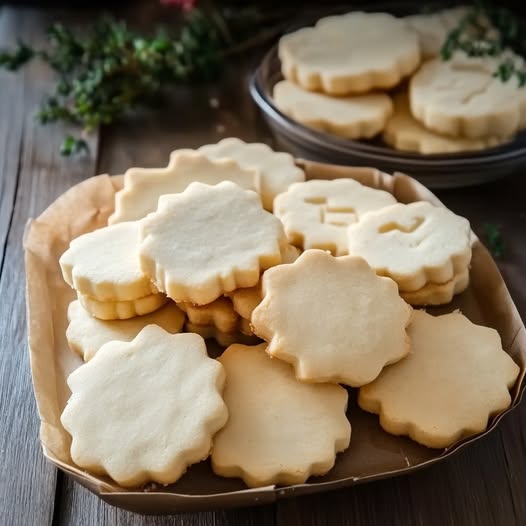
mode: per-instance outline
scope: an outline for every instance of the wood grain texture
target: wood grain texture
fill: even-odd
[[[2,298],[0,342],[0,412],[1,418],[0,431],[0,525],[42,525],[51,524],[53,514],[56,483],[56,469],[44,460],[38,438],[39,423],[31,386],[26,339],[22,239],[27,218],[37,216],[57,196],[73,184],[94,173],[94,162],[87,160],[78,164],[63,161],[58,154],[58,148],[66,130],[60,127],[45,129],[35,124],[34,113],[52,79],[51,72],[41,65],[36,63],[17,76],[3,73],[0,79],[0,116],[1,180],[0,242],[4,247],[0,280],[0,294]],[[20,37],[35,45],[41,45],[50,19],[40,11],[3,8],[0,12],[0,46],[11,45]]]

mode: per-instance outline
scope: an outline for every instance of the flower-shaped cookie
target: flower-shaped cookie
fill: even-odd
[[[297,381],[291,366],[279,360],[274,360],[265,353],[266,343],[256,346],[231,345],[219,359],[225,368],[226,382],[223,395],[229,411],[229,422],[215,437],[211,460],[214,472],[221,476],[242,478],[247,485],[253,487],[275,484],[297,484],[305,482],[310,475],[323,475],[333,467],[337,453],[346,449],[350,443],[351,427],[345,415],[348,395],[345,389],[338,385],[305,383]]]
[[[72,393],[60,420],[72,437],[71,456],[76,464],[95,473],[105,473],[123,487],[138,486],[150,481],[166,484],[173,483],[184,473],[188,466],[207,457],[211,449],[212,437],[227,421],[227,410],[221,395],[225,377],[223,367],[215,360],[208,357],[203,339],[195,334],[170,334],[156,325],[149,325],[142,330],[132,342],[110,342],[103,346],[92,359],[71,374],[67,381]]]
[[[466,270],[470,262],[472,253],[470,224],[468,220],[443,207],[436,207],[424,201],[405,204],[399,203],[364,215],[358,223],[349,226],[348,231],[349,254],[363,257],[378,274],[388,276],[397,282],[400,290],[405,292],[418,290],[428,283],[444,284]]]
[[[287,237],[290,243],[304,249],[315,248],[331,251],[334,255],[340,256],[348,253],[347,226],[357,221],[364,213],[396,203],[396,199],[388,192],[367,187],[352,179],[336,179],[334,180],[312,180],[291,185],[287,191],[276,198],[274,213],[283,223]]]
[[[267,353],[294,365],[297,377],[302,380],[318,382],[338,382],[353,386],[361,386],[375,379],[385,365],[398,361],[409,353],[409,342],[405,328],[410,322],[412,309],[399,296],[396,284],[390,279],[377,276],[363,259],[349,256],[335,258],[326,252],[318,250],[308,250],[301,255],[295,263],[270,269],[263,276],[263,300],[251,315],[254,333],[269,342]]]
[[[220,297],[210,303],[203,305],[195,305],[191,303],[183,302],[177,304],[181,310],[187,314],[188,319],[192,324],[203,325],[210,325],[216,327],[219,331],[228,333],[236,330],[238,326],[238,322],[239,316],[233,307],[231,299],[224,297]]]
[[[66,338],[71,349],[76,352],[86,361],[90,361],[102,346],[111,341],[131,341],[145,326],[154,324],[173,334],[180,332],[183,327],[185,319],[184,313],[172,302],[153,313],[127,320],[120,320],[104,321],[93,317],[77,300],[70,303],[68,310],[68,319],[69,323],[66,333]]]
[[[274,151],[266,145],[261,143],[247,143],[237,138],[226,138],[215,144],[210,144],[201,147],[197,150],[213,160],[232,159],[239,164],[242,168],[256,170],[259,174],[259,185],[256,189],[260,195],[264,207],[267,211],[272,211],[275,196],[285,191],[291,183],[305,181],[305,175],[303,170],[296,166],[293,157],[288,153]]]
[[[282,262],[281,249],[287,244],[280,220],[263,209],[258,195],[254,192],[245,190],[231,182],[223,182],[213,186],[193,182],[183,193],[161,196],[157,211],[141,221],[141,234],[140,255],[142,267],[159,289],[178,302],[189,302],[199,305],[210,303],[220,296],[239,287],[252,287],[258,283],[261,271]]]
[[[467,436],[485,431],[489,417],[507,408],[511,402],[509,390],[514,384],[520,369],[502,349],[499,334],[493,329],[476,325],[460,313],[453,313],[434,317],[422,311],[416,311],[408,331],[411,339],[412,350],[408,357],[383,371],[375,381],[361,388],[359,394],[359,404],[363,409],[380,415],[380,423],[387,432],[397,435],[408,435],[416,441],[429,447],[444,448]]]
[[[172,152],[168,166],[164,168],[130,168],[124,175],[124,188],[115,194],[115,212],[109,219],[109,224],[140,219],[157,209],[158,201],[161,195],[183,192],[192,182],[200,182],[213,185],[226,180],[231,181],[246,189],[259,190],[259,173],[254,168],[243,168],[231,159],[212,160],[207,156],[194,150],[183,149]]]
[[[420,50],[418,34],[403,21],[385,13],[373,13],[354,12],[343,15],[326,17],[319,20],[314,27],[306,27],[282,37],[279,43],[279,56],[284,77],[311,91],[321,91],[333,95],[368,92],[376,88],[387,89],[397,85],[401,79],[414,71],[420,62]]]

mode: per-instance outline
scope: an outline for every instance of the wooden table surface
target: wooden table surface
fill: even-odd
[[[526,406],[525,402],[503,420],[497,430],[450,459],[431,468],[410,475],[323,494],[281,501],[273,505],[237,510],[187,514],[169,517],[144,517],[109,506],[45,461],[38,440],[39,422],[31,386],[26,335],[22,238],[27,219],[41,213],[54,199],[72,185],[98,173],[121,173],[130,166],[164,166],[172,149],[214,142],[226,136],[238,136],[247,141],[273,141],[246,90],[248,76],[257,59],[253,56],[231,66],[220,84],[176,91],[172,107],[154,113],[150,110],[92,136],[90,156],[81,160],[64,160],[57,151],[67,129],[59,125],[42,127],[34,122],[34,111],[53,81],[52,72],[36,63],[17,76],[0,71],[0,483],[0,526],[80,525],[97,524],[215,526],[230,524],[262,526],[323,525],[349,524],[354,526],[387,525],[526,525],[526,433]],[[483,237],[483,224],[489,222],[499,225],[509,250],[499,265],[521,315],[526,318],[526,242],[526,178],[522,172],[500,182],[477,188],[438,192],[439,197],[454,211],[469,218],[476,233]],[[79,24],[91,16],[85,13],[45,13],[41,11],[1,7],[0,12],[0,49],[22,38],[37,45],[42,43],[45,28],[57,17]],[[216,109],[209,101],[214,98],[220,103]]]

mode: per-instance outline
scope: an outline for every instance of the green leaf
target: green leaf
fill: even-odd
[[[490,223],[486,223],[484,226],[485,234],[488,245],[491,252],[495,257],[500,258],[505,254],[506,250],[506,246],[501,234],[500,229],[497,225]]]

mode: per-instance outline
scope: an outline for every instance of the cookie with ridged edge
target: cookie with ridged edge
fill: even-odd
[[[282,221],[289,243],[304,249],[316,248],[329,251],[335,256],[348,254],[347,226],[359,220],[362,215],[369,211],[378,209],[394,204],[396,200],[393,195],[385,191],[367,187],[352,179],[343,178],[331,180],[312,180],[291,185],[287,191],[276,198],[274,214]]]
[[[189,302],[199,305],[210,303],[220,296],[239,287],[251,287],[257,284],[261,272],[282,262],[281,249],[287,244],[280,220],[263,209],[258,195],[254,192],[245,190],[231,182],[223,182],[214,186],[193,182],[183,193],[161,196],[157,210],[141,221],[141,234],[140,253],[141,267],[159,289],[177,302]]]
[[[320,19],[314,27],[306,27],[285,35],[280,39],[278,52],[284,77],[310,91],[321,91],[331,95],[344,95],[354,93],[364,93],[376,89],[388,89],[394,87],[405,77],[412,73],[420,63],[420,48],[418,34],[407,25],[404,21],[386,13],[351,12],[344,15],[332,16]]]
[[[261,143],[247,143],[237,138],[226,138],[215,144],[201,146],[198,151],[214,161],[222,159],[232,159],[243,168],[256,170],[259,175],[259,185],[257,190],[260,195],[264,208],[270,212],[273,208],[273,201],[276,195],[286,190],[290,184],[306,180],[304,170],[295,165],[294,158],[288,153],[275,151],[265,144]]]
[[[423,201],[406,204],[398,203],[382,209],[364,214],[359,222],[348,227],[348,240],[349,254],[364,258],[378,274],[392,278],[398,284],[400,291],[411,292],[422,288],[428,283],[446,283],[456,275],[466,270],[471,260],[472,253],[470,224],[468,220],[443,207],[438,207]]]
[[[123,224],[108,226],[82,235],[72,240],[69,247],[62,255],[59,261],[64,279],[68,284],[80,294],[89,296],[98,301],[131,301],[159,292],[151,282],[140,266],[138,249],[139,243],[139,224],[134,221]]]
[[[381,132],[393,110],[391,99],[386,93],[375,93],[341,97],[334,97],[321,93],[308,91],[289,81],[283,80],[274,85],[273,92],[273,98],[276,106],[286,115],[307,127],[350,139],[371,138]]]
[[[115,196],[115,211],[109,219],[109,224],[141,219],[157,209],[158,200],[161,195],[183,192],[191,182],[201,182],[207,184],[216,184],[222,181],[229,180],[246,189],[259,190],[259,173],[253,168],[242,167],[233,159],[223,159],[213,160],[202,153],[189,149],[180,149],[171,153],[168,166],[161,168],[130,168],[124,175],[124,186]]]
[[[213,325],[200,325],[189,322],[185,322],[185,331],[189,333],[193,333],[197,334],[206,340],[213,339],[222,347],[227,347],[236,343],[250,345],[261,341],[252,333],[250,334],[241,331],[241,327],[232,332],[223,332]]]
[[[239,316],[234,309],[231,300],[226,297],[221,297],[208,304],[202,305],[193,305],[192,303],[182,302],[177,304],[180,309],[185,312],[189,320],[192,324],[203,325],[212,325],[218,328],[219,331],[227,333],[233,332],[237,330]]]
[[[83,308],[79,301],[75,300],[68,306],[68,327],[66,331],[66,338],[71,349],[82,357],[85,361],[89,361],[105,343],[112,341],[131,341],[147,325],[156,324],[168,332],[174,334],[182,330],[185,319],[184,313],[172,302],[150,314],[125,320],[117,320],[105,321],[96,318]]]
[[[274,484],[302,484],[311,476],[325,474],[333,467],[337,453],[346,449],[350,445],[351,427],[345,413],[348,395],[345,389],[338,385],[305,383],[297,381],[291,366],[279,360],[273,360],[265,351],[266,343],[257,346],[231,345],[219,359],[226,371],[226,381],[223,395],[229,411],[229,422],[215,437],[211,459],[214,472],[220,476],[241,478],[250,488]]]
[[[384,370],[374,382],[360,388],[358,402],[362,409],[380,415],[380,424],[387,432],[397,435],[408,435],[414,440],[431,448],[446,448],[465,437],[485,431],[490,417],[508,408],[511,402],[509,390],[514,384],[520,370],[510,356],[503,350],[499,335],[494,329],[473,324],[469,319],[457,312],[435,317],[421,311],[415,311],[409,330],[412,350],[408,357]]]
[[[130,342],[112,342],[105,344],[91,360],[74,371],[67,380],[72,393],[62,414],[61,423],[72,437],[71,458],[78,466],[92,473],[106,474],[123,487],[137,487],[149,482],[170,484],[178,480],[190,465],[205,459],[211,450],[213,436],[227,421],[228,413],[222,397],[225,374],[220,363],[208,357],[204,340],[196,334],[170,334],[156,325],[148,325]]]
[[[377,276],[363,259],[350,256],[335,257],[321,250],[306,250],[294,263],[270,269],[263,276],[263,300],[252,313],[251,322],[254,333],[269,342],[267,352],[272,356],[292,364],[298,379],[311,382],[336,382],[355,387],[371,382],[379,375],[383,367],[401,359],[409,353],[410,348],[406,328],[410,321],[412,308],[399,297],[397,286],[391,279]]]

